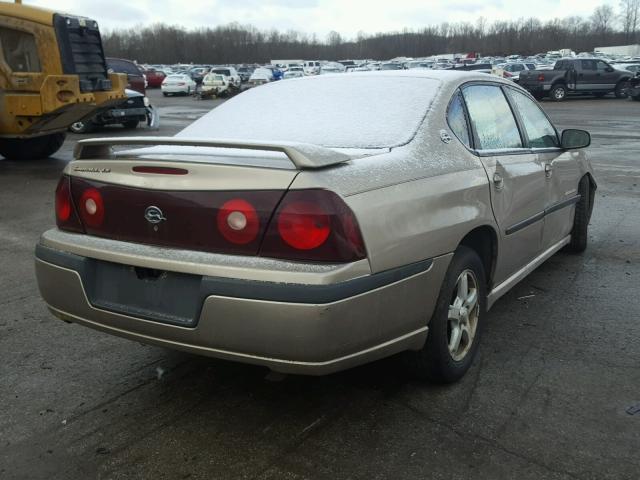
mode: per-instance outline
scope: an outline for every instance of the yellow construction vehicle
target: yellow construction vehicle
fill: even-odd
[[[108,73],[97,23],[90,19],[23,5],[20,0],[14,3],[0,2],[0,155],[10,159],[32,159],[49,157],[62,146],[67,128],[72,124],[94,115],[99,111],[113,106],[125,98],[126,75]]]

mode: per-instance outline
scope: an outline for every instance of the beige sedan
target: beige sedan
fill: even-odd
[[[590,142],[589,133],[575,129],[558,132],[529,94],[511,82],[479,74],[442,71],[401,71],[319,76],[273,83],[244,93],[218,107],[174,137],[85,140],[77,144],[76,159],[66,167],[56,192],[57,228],[45,232],[36,248],[36,273],[43,298],[56,317],[130,339],[209,356],[262,365],[281,372],[325,374],[402,352],[409,368],[419,376],[447,383],[461,378],[473,362],[489,308],[514,285],[561,248],[584,251],[596,185],[584,149]]]

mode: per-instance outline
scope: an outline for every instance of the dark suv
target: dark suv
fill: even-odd
[[[604,60],[596,58],[571,58],[557,61],[553,70],[528,70],[520,73],[519,82],[520,86],[530,91],[535,98],[540,99],[546,96],[555,101],[561,101],[571,94],[588,94],[601,97],[613,92],[617,98],[626,98],[628,83],[632,75],[629,71],[617,70]]]
[[[145,90],[146,86],[145,78],[141,70],[134,62],[124,59],[110,58],[106,58],[106,61],[109,72],[127,74],[128,82],[127,88],[134,90],[144,95],[146,94]]]

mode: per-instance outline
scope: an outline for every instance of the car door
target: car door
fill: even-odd
[[[472,129],[474,141],[474,150],[481,160],[487,173],[490,185],[493,213],[500,230],[500,251],[496,265],[495,282],[499,283],[531,261],[540,252],[542,238],[546,183],[544,169],[537,155],[524,146],[523,139],[507,98],[501,86],[487,83],[468,85],[462,89]]]
[[[578,81],[577,90],[587,91],[598,90],[598,76],[596,60],[590,59],[584,59],[580,61],[581,70],[578,73]]]
[[[578,160],[573,154],[560,148],[560,141],[556,130],[538,104],[521,91],[508,87],[507,92],[516,112],[524,134],[526,145],[538,155],[538,160],[543,166],[545,173],[545,193],[546,197],[544,209],[545,213],[543,228],[542,251],[559,242],[570,234],[573,222],[575,204],[579,199],[577,188],[580,175]]]
[[[599,59],[596,63],[597,78],[598,84],[598,89],[605,90],[609,91],[614,89],[618,79],[619,73],[615,69],[605,62]]]

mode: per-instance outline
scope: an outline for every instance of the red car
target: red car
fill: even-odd
[[[149,69],[144,71],[144,75],[146,76],[147,80],[148,88],[158,88],[161,86],[162,82],[167,75],[163,72],[158,70],[153,69]]]

